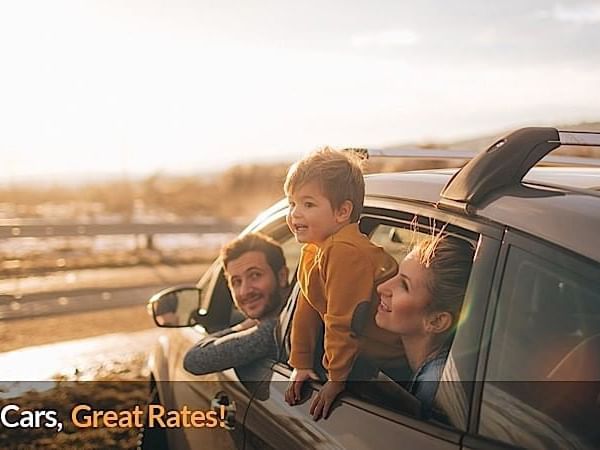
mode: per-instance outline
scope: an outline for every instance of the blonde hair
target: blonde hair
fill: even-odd
[[[474,255],[474,247],[466,240],[444,234],[425,239],[414,246],[412,252],[416,253],[418,261],[427,271],[426,284],[432,300],[428,306],[428,310],[434,312],[450,312],[453,318],[453,328],[457,323],[470,274]]]
[[[311,153],[291,166],[288,171],[284,185],[285,196],[289,196],[295,190],[309,182],[317,182],[323,194],[329,201],[334,209],[339,208],[344,201],[348,200],[354,205],[349,222],[357,222],[363,209],[365,190],[362,167],[363,160],[357,153],[350,151],[339,151],[326,147]]]

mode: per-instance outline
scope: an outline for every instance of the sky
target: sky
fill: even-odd
[[[395,144],[461,139],[527,125],[550,125],[600,120],[600,1],[507,0],[500,2],[473,0],[407,2],[402,0],[359,1],[215,0],[0,0],[0,184],[41,178],[64,180],[107,174],[133,176],[156,173],[189,173],[218,170],[236,163],[291,160],[323,145],[380,147]]]

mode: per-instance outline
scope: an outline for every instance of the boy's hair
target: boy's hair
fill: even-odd
[[[288,171],[284,185],[284,191],[287,197],[295,190],[306,184],[313,181],[318,183],[324,196],[328,199],[334,209],[339,208],[344,201],[348,200],[354,205],[349,222],[357,222],[363,209],[365,190],[362,168],[362,158],[353,151],[339,151],[326,147],[311,153],[291,166]]]
[[[247,252],[254,251],[259,251],[265,254],[267,262],[273,271],[275,277],[283,267],[286,266],[286,261],[280,244],[271,238],[259,232],[253,232],[237,238],[222,247],[220,254],[221,254],[222,264],[225,271],[228,263],[233,260],[237,259]]]

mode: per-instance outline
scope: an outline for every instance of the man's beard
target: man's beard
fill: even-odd
[[[269,301],[267,306],[263,312],[261,318],[266,316],[274,312],[279,310],[282,305],[283,299],[279,287],[275,287],[275,288],[269,297]]]

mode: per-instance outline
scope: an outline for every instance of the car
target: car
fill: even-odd
[[[279,357],[205,376],[194,376],[183,370],[182,361],[186,351],[205,335],[239,321],[218,259],[195,286],[174,287],[155,295],[148,304],[155,312],[160,304],[176,298],[177,309],[173,321],[157,323],[165,329],[150,357],[151,401],[172,410],[182,408],[220,411],[222,421],[218,429],[196,428],[146,429],[145,442],[166,439],[170,448],[323,449],[376,449],[398,447],[415,449],[600,448],[600,206],[600,165],[593,158],[577,166],[532,167],[551,151],[563,145],[600,146],[600,133],[567,132],[545,127],[516,130],[473,158],[463,168],[366,175],[365,207],[359,223],[361,231],[400,260],[413,240],[443,231],[474,243],[476,252],[458,326],[436,395],[436,403],[445,416],[425,419],[416,414],[409,394],[397,383],[381,374],[376,381],[354,385],[341,397],[328,420],[313,421],[309,413],[310,401],[290,408],[283,399],[293,369],[288,364],[290,326],[298,293],[296,284],[281,314],[276,333]],[[283,199],[262,214],[242,232],[261,231],[281,243],[291,270],[296,267],[300,250],[285,222],[288,205]],[[308,389],[311,396],[323,386],[313,381]]]

